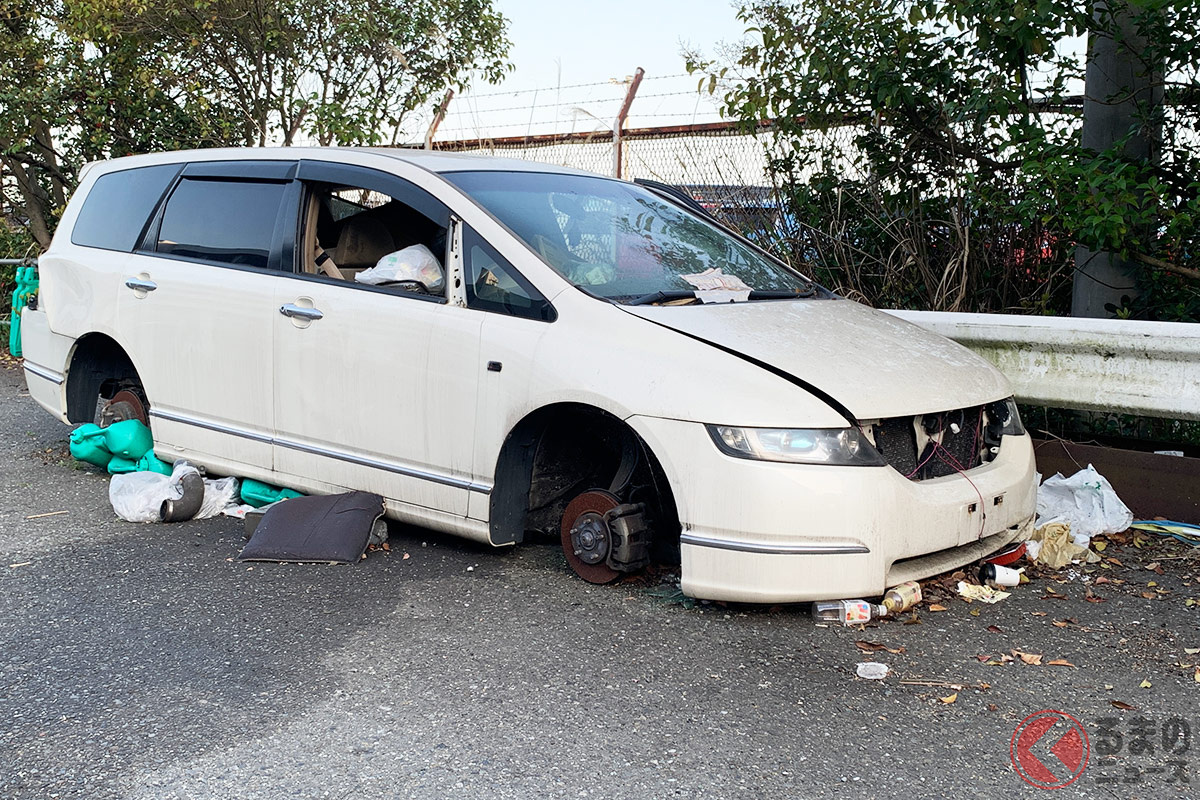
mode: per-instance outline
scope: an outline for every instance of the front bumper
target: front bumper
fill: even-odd
[[[739,602],[773,603],[878,596],[895,583],[926,577],[969,563],[1017,539],[1028,537],[1035,511],[1035,467],[1030,437],[1005,437],[996,459],[969,472],[914,483],[890,467],[839,467],[759,462],[725,456],[716,449],[702,424],[637,416],[628,420],[658,456],[672,487],[681,522],[682,590],[692,597]]]

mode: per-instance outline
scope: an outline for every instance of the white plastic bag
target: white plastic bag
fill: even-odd
[[[1132,513],[1119,498],[1108,481],[1090,465],[1067,479],[1060,473],[1045,480],[1037,491],[1038,527],[1054,521],[1069,523],[1074,543],[1085,548],[1092,537],[1098,534],[1121,532],[1128,528],[1133,519]]]
[[[169,476],[150,471],[114,474],[110,482],[109,498],[115,512],[120,518],[132,522],[147,523],[160,521],[160,509],[163,501],[169,499],[176,500],[182,497],[181,479],[188,472],[199,473],[196,468],[183,460],[174,465],[173,473]]]
[[[193,519],[207,519],[219,515],[227,506],[239,504],[239,480],[233,476],[215,480],[211,479],[204,479],[204,497],[200,508]]]
[[[444,287],[444,272],[438,259],[425,245],[417,244],[383,256],[374,267],[362,271],[355,275],[355,282],[374,285],[400,281],[411,281],[421,283],[431,292],[440,292]]]

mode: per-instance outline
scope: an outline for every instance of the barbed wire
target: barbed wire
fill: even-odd
[[[462,95],[466,97],[481,98],[499,96],[513,96],[538,92],[552,92],[580,88],[585,88],[599,86],[623,86],[627,82],[623,79],[610,79],[606,81],[574,84],[559,86],[548,86],[508,91],[504,90],[482,93],[469,92]],[[689,73],[679,73],[662,76],[652,75],[643,77],[642,82],[671,79],[685,77],[689,77]]]

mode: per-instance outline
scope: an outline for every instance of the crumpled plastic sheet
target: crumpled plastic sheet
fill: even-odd
[[[1108,481],[1090,465],[1067,478],[1060,473],[1044,480],[1037,492],[1038,527],[1057,522],[1067,523],[1077,545],[1086,547],[1091,537],[1100,534],[1121,532],[1127,529],[1134,519],[1131,511],[1119,498]]]

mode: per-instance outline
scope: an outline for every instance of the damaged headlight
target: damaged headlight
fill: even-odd
[[[1026,432],[1020,419],[1015,398],[1010,397],[1005,400],[997,401],[986,406],[990,438],[998,439],[1006,435],[1022,435]]]
[[[707,429],[716,446],[724,453],[735,457],[766,461],[853,466],[882,466],[886,463],[880,453],[857,428],[829,429],[790,429],[752,428],[712,425],[706,425]]]

